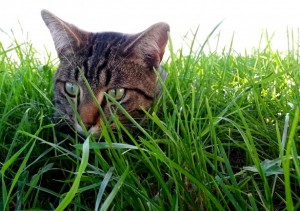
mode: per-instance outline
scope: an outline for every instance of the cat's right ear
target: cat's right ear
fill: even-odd
[[[66,22],[62,20],[50,12],[46,10],[42,10],[41,15],[51,34],[55,45],[55,47],[58,53],[59,57],[64,57],[74,53],[75,52],[85,44],[88,40],[90,33],[82,30],[73,25]]]
[[[142,59],[145,64],[153,70],[153,67],[158,68],[164,54],[165,50],[168,40],[168,35],[170,28],[168,24],[163,22],[161,22],[153,25],[144,31],[135,35],[131,36],[131,39],[127,45],[124,50],[125,55],[128,54],[135,59]]]

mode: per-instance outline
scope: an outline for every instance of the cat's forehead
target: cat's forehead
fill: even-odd
[[[115,32],[96,32],[98,33],[93,33],[90,37],[89,41],[85,43],[85,45],[81,46],[83,47],[75,51],[74,50],[75,56],[79,57],[79,62],[83,59],[88,59],[90,63],[91,62],[96,62],[95,59],[101,59],[105,58],[105,60],[110,60],[110,56],[113,54],[113,58],[122,57],[124,52],[124,50],[128,44],[127,44],[131,39],[131,35]]]
[[[128,39],[129,39],[130,35],[122,33],[116,32],[97,32],[99,33],[95,33],[92,39],[92,44],[103,43],[107,43],[111,45],[111,46],[124,44]]]
[[[116,39],[121,38],[125,36],[127,36],[123,33],[115,32],[103,31],[105,32],[100,32],[94,33],[96,40],[110,41]]]

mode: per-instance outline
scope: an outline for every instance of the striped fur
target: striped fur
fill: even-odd
[[[112,32],[93,33],[84,31],[60,19],[48,11],[42,10],[42,17],[50,31],[60,60],[60,64],[54,79],[54,99],[56,107],[54,118],[57,123],[59,129],[63,129],[70,126],[77,130],[79,133],[84,134],[84,130],[75,115],[74,106],[88,132],[98,136],[101,132],[100,120],[110,120],[112,116],[113,105],[105,99],[104,94],[113,89],[120,88],[124,89],[124,96],[118,101],[127,112],[137,119],[141,118],[143,115],[142,109],[150,109],[157,90],[156,83],[156,75],[153,69],[158,69],[168,40],[168,36],[169,26],[165,23],[158,23],[150,27],[143,32],[136,34],[127,34]],[[72,83],[79,87],[79,91],[76,97],[68,93],[66,89],[66,83]],[[119,118],[122,122],[126,123],[127,119],[120,112],[116,112]],[[95,101],[90,92],[84,78],[88,81],[95,97],[98,102]],[[96,104],[101,106],[103,112],[102,114]]]

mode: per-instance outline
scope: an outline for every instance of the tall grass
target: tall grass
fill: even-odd
[[[260,45],[251,52],[241,55],[234,52],[232,47],[219,53],[215,52],[204,53],[202,46],[197,50],[191,50],[188,55],[183,55],[182,51],[174,52],[170,41],[170,58],[163,64],[168,73],[166,81],[159,80],[162,85],[162,93],[151,110],[145,112],[148,117],[146,127],[140,125],[128,116],[137,129],[138,134],[132,134],[114,117],[117,127],[115,133],[106,123],[102,123],[102,133],[100,138],[89,137],[85,140],[60,133],[53,128],[52,117],[54,107],[52,103],[52,79],[57,63],[49,57],[42,61],[37,58],[37,53],[29,42],[21,44],[16,41],[10,48],[4,48],[0,42],[0,163],[1,173],[0,210],[58,209],[81,210],[219,210],[295,210],[300,207],[299,120],[300,94],[299,51],[295,40],[289,40],[289,51],[285,56],[272,49],[269,41],[266,46]],[[110,100],[114,102],[121,111],[128,115],[116,101],[106,96]],[[190,48],[195,49],[195,40],[192,40]],[[12,57],[11,53],[18,57]]]

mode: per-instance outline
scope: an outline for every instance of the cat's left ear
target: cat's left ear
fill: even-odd
[[[149,67],[153,67],[158,68],[161,61],[163,57],[168,40],[168,33],[170,30],[169,24],[161,22],[153,25],[143,32],[134,36],[134,39],[126,47],[124,52],[129,54],[129,57],[132,56],[135,58],[142,59]]]
[[[50,12],[46,10],[42,10],[41,13],[43,19],[45,23],[49,29],[51,34],[57,51],[59,56],[62,57],[67,56],[70,54],[72,54],[85,45],[85,44],[88,40],[90,33],[82,30],[73,25],[66,22],[56,16]]]

